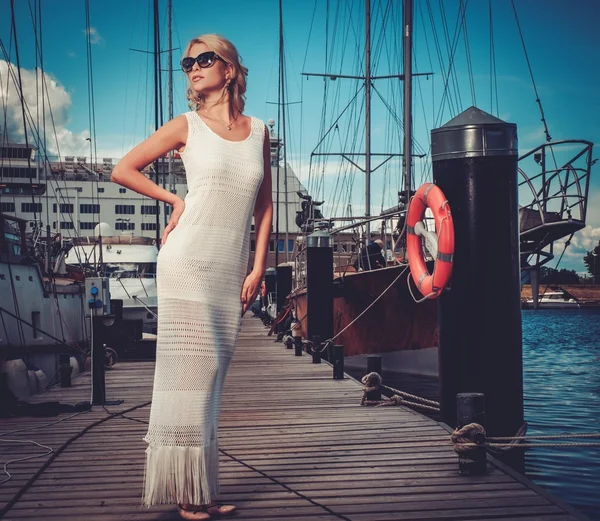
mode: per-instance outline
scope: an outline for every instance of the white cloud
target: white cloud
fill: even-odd
[[[42,121],[42,111],[45,110],[46,128],[46,141],[49,155],[57,155],[59,151],[63,155],[68,154],[86,155],[90,145],[85,141],[89,135],[88,131],[76,133],[67,128],[69,120],[69,111],[72,103],[70,95],[59,81],[47,73],[42,76],[41,70],[33,70],[21,69],[21,74],[29,143],[37,143],[38,127],[37,110],[41,111],[39,121]],[[19,143],[25,143],[25,137],[19,89],[15,84],[19,80],[16,66],[0,59],[0,81],[8,87],[0,90],[0,104],[3,108],[0,112],[0,132],[6,133],[9,140]],[[44,91],[45,103],[42,105],[42,83],[44,83]],[[55,132],[52,127],[53,119]]]
[[[104,38],[100,35],[95,27],[90,27],[88,31],[88,29],[84,30],[84,34],[88,34],[89,32],[90,39],[90,43],[93,45],[100,45],[104,43]]]

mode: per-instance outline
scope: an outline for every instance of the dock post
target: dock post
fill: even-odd
[[[103,316],[93,316],[93,340],[91,349],[92,359],[92,364],[91,368],[92,374],[92,405],[105,405],[106,400],[105,385],[105,353]]]
[[[314,341],[314,336],[318,335],[321,339],[328,339],[333,337],[333,252],[331,235],[324,231],[316,231],[307,237],[307,251],[306,302],[307,322],[306,327],[308,340]]]
[[[312,343],[312,349],[309,351],[312,355],[312,363],[315,364],[321,363],[321,346],[322,348],[321,337],[318,335],[314,335]]]
[[[485,428],[486,421],[485,406],[485,396],[481,393],[459,393],[456,397],[457,418],[456,420],[458,429],[472,423],[478,424]],[[464,453],[459,454],[459,474],[472,476],[475,475],[485,475],[487,471],[486,449],[483,445]],[[475,434],[471,436],[471,441],[475,443],[481,443],[485,441],[485,436],[481,437],[481,434]]]
[[[382,378],[382,359],[381,355],[367,355],[367,374],[374,372],[378,374]],[[377,390],[367,392],[366,400],[373,401],[377,401],[381,400],[381,388],[377,386]]]
[[[276,267],[276,293],[277,315],[281,311],[285,302],[286,298],[292,289],[292,265],[283,264]],[[281,320],[277,326],[277,332],[284,332],[286,320]]]
[[[68,353],[64,354],[58,354],[59,363],[59,367],[60,387],[67,388],[72,386],[72,382],[71,378],[73,369],[70,363],[70,356]]]
[[[513,436],[523,423],[522,333],[520,302],[520,276],[517,177],[518,148],[516,124],[507,123],[472,106],[441,127],[431,131],[433,178],[449,201],[454,223],[455,247],[451,288],[442,294],[438,303],[440,388],[442,422],[452,425],[456,419],[456,394],[463,392],[482,392],[486,399],[487,432],[492,436]]]
[[[303,346],[302,337],[298,336],[295,336],[294,339],[295,352],[295,356],[302,356]]]
[[[333,379],[344,379],[344,350],[343,345],[333,345],[331,348],[331,361],[333,369]]]

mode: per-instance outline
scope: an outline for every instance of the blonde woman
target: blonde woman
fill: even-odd
[[[261,120],[243,115],[247,73],[232,42],[216,35],[204,35],[190,41],[181,63],[188,80],[187,97],[193,110],[172,120],[127,154],[114,169],[111,180],[142,194],[172,204],[170,220],[164,231],[157,269],[158,303],[159,310],[156,365],[149,429],[145,439],[147,443],[143,502],[147,505],[175,503],[183,519],[202,520],[233,513],[235,506],[219,503],[218,461],[219,457],[217,431],[222,388],[240,328],[241,318],[255,298],[264,275],[272,215],[269,133]],[[161,188],[140,172],[144,167],[171,150],[178,150],[185,166],[188,190],[185,200]],[[247,275],[250,223],[254,214],[256,235],[256,255],[253,270]]]

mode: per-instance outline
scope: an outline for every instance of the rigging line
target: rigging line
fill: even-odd
[[[452,87],[457,98],[457,107],[450,112],[453,115],[457,113],[462,105],[456,84],[457,82],[456,76],[453,74],[452,59],[453,52],[449,34],[448,23],[442,0],[438,0],[439,7],[442,21],[442,26],[444,37],[444,42],[446,46],[446,51],[449,57],[448,80]],[[462,2],[459,6],[459,14],[462,7]]]
[[[35,328],[38,332],[44,335],[58,343],[67,347],[73,351],[78,352],[84,354],[86,353],[80,349],[82,348],[75,347],[58,338],[47,332],[43,330],[36,326]],[[12,318],[16,319],[20,324],[24,324],[28,326],[33,329],[34,325],[24,319],[18,315],[14,314],[10,311],[4,307],[0,306],[0,313],[5,313]]]
[[[536,101],[539,107],[541,115],[541,120],[544,126],[544,132],[546,136],[546,141],[548,142],[552,141],[549,131],[547,123],[542,105],[537,89],[531,65],[525,44],[523,35],[521,27],[517,13],[515,4],[513,0],[511,2],[518,30],[526,60],[533,86],[536,98]]]
[[[430,24],[433,36],[434,45],[437,56],[438,63],[442,72],[446,69],[446,65],[444,59],[441,49],[440,39],[439,39],[435,21],[434,16],[433,10],[431,5],[430,0],[426,0]],[[435,106],[432,106],[433,114],[433,119],[432,124],[435,128],[436,124]],[[434,104],[434,100],[432,100],[432,105]],[[425,35],[426,34],[425,27],[424,28]]]
[[[468,34],[468,27],[466,21],[466,6],[463,11],[465,14],[462,19],[463,30],[464,36],[465,52],[467,63],[468,74],[471,93],[472,102],[472,106],[477,106],[473,72],[470,48]],[[462,5],[464,0],[460,0]]]
[[[26,120],[30,122],[32,134],[37,137],[37,142],[41,144],[41,138],[37,129],[35,128],[34,119],[28,104],[24,101],[21,106],[26,114]],[[8,71],[16,89],[18,86],[18,79],[14,72],[14,68],[10,63],[7,52],[2,39],[0,39],[0,49],[5,57],[8,65]],[[46,86],[46,96],[48,100],[49,109],[55,137],[57,148],[59,147],[57,134],[54,122],[54,118],[52,108],[50,103],[48,89],[46,83],[46,79],[45,75],[42,75],[42,84]],[[51,166],[49,160],[46,147],[44,150],[45,165],[51,171]],[[51,180],[47,181],[51,183],[55,181]],[[12,199],[16,202],[14,195]],[[66,181],[64,181],[65,186],[66,188]],[[46,146],[44,141],[44,147]]]
[[[453,56],[452,62],[453,66],[452,70],[452,74],[454,90],[457,96],[458,102],[457,107],[458,111],[462,111],[464,106],[462,100],[460,86],[457,72],[456,71],[454,65],[462,30],[466,26],[465,22],[468,0],[460,0],[459,5],[459,10],[457,16],[453,41],[451,48]]]
[[[59,160],[60,158],[60,150],[58,142],[58,136],[54,121],[54,117],[49,97],[49,91],[46,82],[46,76],[42,74],[42,82],[46,87],[45,92],[48,103],[57,148],[59,152]],[[32,113],[31,112],[27,103],[26,102],[21,106],[26,112],[29,121],[31,125],[31,129],[34,135],[37,135],[37,142],[41,144],[41,138],[39,137],[39,133],[35,127]],[[9,74],[12,79],[16,88],[18,85],[18,80],[11,65],[8,69]],[[6,49],[0,37],[0,47],[5,57],[8,65],[10,62]],[[46,165],[50,169],[51,167],[47,153],[47,149],[44,141],[44,154]],[[65,186],[66,188],[66,181],[64,181]]]
[[[25,347],[25,337],[20,310],[15,285],[12,269],[12,264],[10,260],[10,256],[7,256],[7,264],[10,278],[11,282],[11,291],[13,299],[13,305],[16,312],[16,317],[18,326],[18,330],[19,338],[22,347]],[[0,311],[2,311],[1,307]]]
[[[334,193],[332,197],[332,210],[336,216],[337,214],[337,208],[342,202],[344,189],[346,194],[346,199],[349,199],[351,194],[352,184],[350,171],[351,167],[345,159],[340,157],[338,164],[338,175],[342,175],[342,185],[338,194]],[[362,142],[364,134],[357,129],[353,132],[348,126],[341,146],[341,150],[351,149],[352,150],[356,149],[356,142],[359,135]],[[354,117],[353,115],[356,110],[356,104],[352,104],[348,118],[349,121],[357,121],[357,126],[359,126],[360,117]],[[341,134],[339,131],[339,126],[337,126],[338,135],[338,139],[341,143]],[[349,145],[350,136],[354,139],[351,145]],[[363,107],[361,104],[361,112]]]
[[[421,106],[423,114],[423,122],[425,126],[428,143],[427,150],[428,152],[431,148],[430,131],[430,126],[427,119],[422,83],[420,77],[417,77],[417,89],[418,87],[421,102]],[[425,22],[422,9],[422,5],[420,5],[420,10],[419,12],[421,21],[423,28],[423,34],[425,38],[425,43],[430,69],[433,70],[433,64],[430,51],[429,41],[427,37],[427,33],[425,30]],[[429,153],[427,152],[424,160],[421,164],[421,175],[420,184],[423,184],[424,180],[426,177],[430,163]],[[434,106],[435,94],[435,82],[431,80],[432,116],[435,112]]]
[[[299,159],[298,163],[300,166],[298,173],[299,177],[302,178],[302,147],[304,131],[304,81],[299,82],[301,86],[300,93],[301,108],[300,115],[300,142]],[[309,30],[305,52],[302,64],[302,70],[306,71],[306,62],[315,18],[317,5],[318,0],[315,0]]]
[[[38,54],[36,51],[35,56],[35,76],[36,108],[36,122],[38,129],[40,125],[40,109],[38,100],[39,96],[39,86],[38,65],[39,65],[38,58]],[[28,4],[30,16],[33,28],[35,47],[37,52],[37,16],[35,16],[32,10],[31,4],[31,0],[29,0]],[[38,175],[39,177],[39,168],[38,170]],[[35,14],[37,15],[37,9]]]
[[[388,110],[390,114],[398,124],[403,129],[403,123],[400,118],[386,100],[376,87],[373,87],[373,89]],[[412,140],[413,146],[417,149],[416,151],[423,155],[427,153],[425,150],[416,139],[414,136]]]
[[[40,64],[42,79],[41,91],[42,107],[42,129],[43,143],[44,159],[48,166],[48,169],[44,168],[45,172],[50,173],[49,165],[50,163],[47,155],[46,136],[46,108],[44,92],[45,79],[43,49],[43,28],[42,17],[41,0],[38,0],[37,4],[38,6],[39,34],[39,42]],[[48,190],[45,190],[46,210],[46,224],[47,240],[49,237],[50,224],[49,201],[49,195]],[[49,266],[45,268],[49,272]],[[46,244],[46,248],[48,248],[49,244]]]
[[[457,90],[457,79],[453,69],[454,53],[453,46],[450,41],[447,24],[447,20],[443,6],[439,0],[440,4],[440,11],[442,15],[446,49],[449,58],[445,89],[442,96],[442,103],[441,107],[443,111],[446,99],[448,102],[451,116],[452,116],[459,112],[462,102],[460,98],[460,91]],[[453,100],[452,95],[449,89],[450,84],[456,98],[456,108],[453,104]],[[459,17],[462,7],[462,2],[459,6]],[[439,117],[438,122],[441,121],[441,117]],[[455,36],[454,40],[456,40],[456,32]]]
[[[496,89],[496,116],[500,115],[499,114],[498,106],[497,83],[494,37],[493,20],[492,0],[488,0],[489,20],[490,42],[490,108],[492,115],[494,108],[494,86]]]
[[[95,103],[92,54],[91,31],[90,1],[86,0],[86,15],[87,31],[88,53],[89,57],[88,64],[89,91],[90,95],[89,101],[91,114],[90,131],[90,137],[92,140],[94,156],[95,159],[93,168],[92,165],[93,158],[90,156],[90,167],[96,174],[91,181],[95,184],[96,198],[98,206],[91,209],[98,209],[98,224],[100,221],[100,207],[99,184],[99,176],[97,172],[97,138],[95,112]],[[79,236],[79,223],[75,223],[76,229],[75,236]],[[92,191],[92,202],[94,205],[94,195]],[[78,209],[78,216],[80,214]]]
[[[25,144],[27,149],[29,149],[27,123],[24,105],[25,101],[24,98],[20,59],[18,44],[18,39],[14,8],[14,0],[11,0],[11,24],[13,28],[13,33],[15,45],[15,54],[18,76],[18,90],[21,103],[21,107]],[[31,170],[31,154],[27,155],[28,174],[33,213],[34,215],[34,220],[36,223],[35,227],[37,227],[37,215],[35,203],[35,199],[33,193],[33,181],[30,174]]]
[[[450,58],[448,66],[448,72],[445,83],[444,92],[442,96],[442,102],[440,110],[438,114],[437,126],[439,126],[443,114],[443,110],[445,103],[445,99],[450,99],[448,88],[448,83],[451,77],[456,81],[456,75],[454,72],[454,62],[462,25],[457,21],[456,30],[454,40],[450,49]],[[460,17],[464,15],[463,7],[465,11],[468,0],[463,4],[461,0],[458,16]],[[458,91],[458,108],[462,107],[462,101],[460,98],[460,94]]]

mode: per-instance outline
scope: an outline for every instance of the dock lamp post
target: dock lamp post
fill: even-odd
[[[90,169],[93,169],[92,162],[93,164],[92,157],[92,141],[91,137],[86,138],[86,141],[89,141],[90,151]]]

